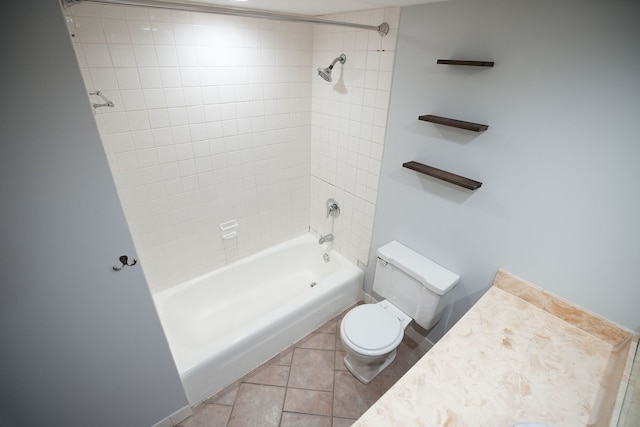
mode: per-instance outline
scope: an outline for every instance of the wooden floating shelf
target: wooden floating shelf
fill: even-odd
[[[471,190],[475,190],[481,187],[483,183],[464,177],[439,169],[413,161],[403,163],[403,167],[425,174],[462,187]]]
[[[432,115],[422,115],[418,116],[419,120],[426,121],[447,126],[459,128],[476,132],[482,132],[487,130],[489,126],[481,124],[459,120],[448,118]]]
[[[438,59],[436,64],[457,65],[470,66],[489,67],[493,67],[495,62],[491,61],[481,61],[459,60],[454,60]]]

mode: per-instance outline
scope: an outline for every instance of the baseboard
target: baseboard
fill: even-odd
[[[191,407],[187,405],[155,424],[151,427],[172,427],[176,426],[181,422],[185,420],[193,414]]]

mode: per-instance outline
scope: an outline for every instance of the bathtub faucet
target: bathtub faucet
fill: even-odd
[[[322,244],[326,242],[331,242],[335,239],[334,238],[333,234],[328,234],[324,236],[321,236],[319,240],[319,244]]]

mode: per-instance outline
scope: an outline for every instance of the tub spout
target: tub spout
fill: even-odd
[[[321,244],[325,243],[326,242],[331,242],[335,239],[334,238],[333,234],[328,234],[324,236],[321,236],[318,243]]]

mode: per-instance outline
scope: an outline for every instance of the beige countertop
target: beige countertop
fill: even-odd
[[[536,422],[555,427],[566,426],[608,426],[612,417],[632,343],[630,332],[557,297],[500,269],[493,286],[445,336],[402,378],[356,422],[354,426],[511,426],[517,423]]]

